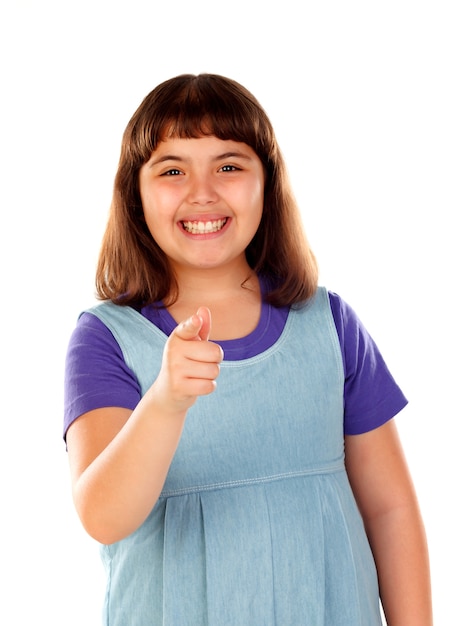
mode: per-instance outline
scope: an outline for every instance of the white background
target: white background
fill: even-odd
[[[5,0],[0,9],[1,82],[0,113],[1,182],[0,243],[2,277],[1,344],[2,357],[0,455],[1,533],[0,566],[3,573],[0,607],[0,623],[10,626],[36,623],[99,626],[104,580],[96,544],[82,530],[72,506],[65,448],[61,439],[64,359],[67,342],[79,312],[94,302],[94,273],[124,127],[143,97],[159,82],[179,73],[207,71],[227,75],[246,85],[262,103],[273,122],[290,171],[310,240],[321,265],[321,282],[344,297],[355,308],[377,342],[411,404],[397,419],[420,499],[430,544],[436,624],[449,624],[447,601],[448,406],[447,255],[448,177],[449,171],[448,22],[444,1],[318,1],[265,0],[127,2]]]

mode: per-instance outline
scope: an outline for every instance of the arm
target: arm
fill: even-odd
[[[345,443],[347,472],[363,519],[378,571],[381,599],[388,626],[432,626],[432,615],[429,565],[426,538],[417,499],[393,419],[382,426],[362,435],[346,436]]]
[[[200,395],[206,395],[215,389],[222,353],[218,345],[207,341],[210,325],[210,312],[202,308],[197,315],[177,327],[167,341],[160,372],[155,382],[142,398],[134,411],[116,407],[97,409],[86,413],[73,422],[67,433],[67,446],[75,507],[86,530],[92,537],[105,544],[117,541],[132,533],[147,517],[159,496],[180,438],[187,411]]]

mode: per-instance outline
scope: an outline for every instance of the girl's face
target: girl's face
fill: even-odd
[[[168,257],[177,274],[186,269],[227,267],[232,268],[247,267],[245,250],[256,232],[262,216],[264,192],[264,171],[262,163],[252,148],[243,143],[229,140],[221,140],[214,136],[205,136],[200,138],[169,138],[159,143],[148,162],[143,165],[139,174],[139,187],[146,223],[155,240]]]

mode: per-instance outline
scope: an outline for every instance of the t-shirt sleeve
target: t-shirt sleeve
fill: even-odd
[[[64,390],[64,421],[63,434],[64,438],[69,427],[79,416],[94,409],[106,407],[120,407],[134,410],[141,397],[141,390],[136,377],[126,364],[119,346],[109,329],[94,314],[84,313],[80,317],[70,339],[66,356]]]
[[[353,435],[360,434],[375,429],[388,421],[406,406],[407,400],[388,368],[376,344],[352,308],[341,298],[333,292],[329,292],[330,303],[342,352],[345,375],[345,383],[344,396],[345,400],[344,413],[344,434]]]

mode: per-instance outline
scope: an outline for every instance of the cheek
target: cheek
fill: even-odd
[[[250,210],[248,214],[248,218],[247,224],[249,232],[251,235],[250,240],[254,236],[258,229],[260,225],[262,219],[263,209],[263,196],[259,194],[254,194],[251,200],[248,204],[250,206]]]
[[[253,183],[248,189],[248,194],[251,199],[252,206],[262,207],[264,199],[264,190],[265,186],[264,184],[264,180],[262,176],[257,178],[257,182]]]
[[[142,199],[143,213],[145,222],[150,232],[155,240],[158,238],[155,236],[160,228],[160,226],[163,221],[160,214],[154,204],[149,202]]]
[[[251,207],[252,205],[255,220],[257,220],[260,222],[262,216],[264,203],[264,189],[262,185],[259,188],[254,190],[252,195],[251,202]]]
[[[182,199],[182,190],[172,185],[167,185],[159,184],[148,189],[141,194],[142,202],[145,211],[147,211],[149,215],[157,215],[162,217],[170,217],[175,213]]]
[[[264,198],[264,186],[262,182],[258,181],[256,182],[252,181],[252,182],[234,191],[235,194],[232,200],[243,209],[248,209],[250,208],[254,211],[261,211],[263,206]]]
[[[169,213],[168,204],[165,196],[154,192],[145,192],[141,197],[144,216],[147,223],[150,227],[150,223],[156,224],[165,218],[163,217]]]

